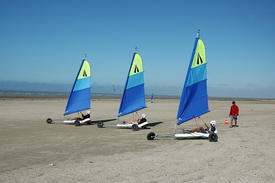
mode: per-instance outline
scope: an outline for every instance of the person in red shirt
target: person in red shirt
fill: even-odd
[[[231,123],[230,128],[234,127],[233,126],[233,121],[235,121],[235,127],[239,127],[237,125],[237,117],[239,114],[239,109],[237,105],[236,106],[235,101],[232,101],[232,105],[230,111],[229,116],[231,119]]]

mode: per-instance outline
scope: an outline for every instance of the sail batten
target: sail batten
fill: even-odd
[[[144,81],[143,68],[142,59],[140,55],[136,53],[134,53],[133,57],[128,74],[125,86],[120,105],[118,117],[129,114],[142,109],[146,107],[145,100]]]
[[[185,81],[182,93],[178,110],[177,119],[178,120],[177,124],[179,125],[187,121],[200,116],[208,112],[209,112],[208,104],[207,85],[207,74],[205,54],[205,49],[204,44],[200,38],[196,38],[195,43],[192,54]]]
[[[67,103],[64,115],[67,115],[85,110],[90,109],[91,91],[91,83],[90,66],[87,60],[83,59],[80,68],[78,72],[71,91],[70,96]]]

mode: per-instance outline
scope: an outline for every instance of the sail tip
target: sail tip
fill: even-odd
[[[197,38],[200,38],[200,29],[198,29],[197,34]]]
[[[137,45],[134,50],[134,53],[137,53],[139,48]]]

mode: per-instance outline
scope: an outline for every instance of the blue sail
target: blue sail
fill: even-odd
[[[178,120],[177,124],[179,125],[187,121],[200,116],[208,112],[209,112],[208,104],[207,85],[207,72],[206,68],[205,49],[203,42],[200,38],[196,38],[195,43],[192,54],[185,82],[181,97],[177,115],[177,120]]]
[[[85,60],[83,60],[77,75],[71,91],[70,96],[68,100],[64,115],[66,115],[78,112],[85,110],[90,109],[91,91],[91,82],[90,67],[89,63]]]
[[[118,117],[137,111],[146,107],[145,98],[144,83],[143,68],[142,59],[140,55],[136,53],[134,53],[130,68],[128,74],[128,75],[125,86],[124,93],[123,93],[120,105]]]

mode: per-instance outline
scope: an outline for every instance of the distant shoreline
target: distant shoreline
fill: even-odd
[[[28,91],[0,91],[0,98],[68,98],[70,93],[68,92],[46,92]],[[121,99],[122,94],[112,93],[92,93],[91,96],[92,99],[105,99],[103,98],[110,99]],[[154,99],[164,98],[165,99],[175,99],[179,98],[179,96],[169,95],[154,95]],[[146,98],[151,98],[151,95],[146,95]]]
[[[70,96],[68,92],[47,92],[27,91],[0,91],[0,99],[24,98],[35,99],[66,99]],[[275,100],[275,98],[243,98],[223,97],[215,97],[209,96],[209,100],[232,101],[231,100],[246,101],[250,101],[269,100]],[[121,99],[121,94],[113,93],[92,93],[92,99]],[[174,95],[154,95],[154,99],[178,99],[181,97]],[[150,99],[151,97],[150,95],[146,95],[146,99]]]

